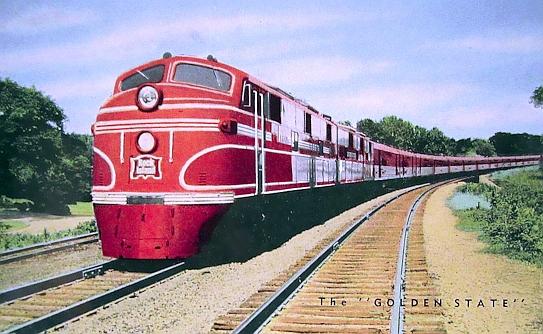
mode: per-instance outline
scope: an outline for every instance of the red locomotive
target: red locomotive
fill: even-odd
[[[122,74],[116,81],[113,94],[102,106],[92,127],[94,142],[92,197],[104,255],[119,258],[146,259],[184,258],[197,254],[202,239],[213,230],[212,223],[237,203],[248,199],[294,191],[305,192],[348,184],[358,185],[370,180],[375,181],[402,178],[423,179],[427,176],[537,164],[541,156],[489,158],[467,158],[432,156],[407,152],[374,142],[355,129],[337,124],[330,118],[278,88],[266,84],[244,72],[212,59],[179,56],[167,57],[144,64]]]

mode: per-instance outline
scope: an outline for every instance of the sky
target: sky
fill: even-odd
[[[349,120],[354,123],[363,118],[378,120],[387,115],[394,115],[426,128],[437,127],[456,139],[470,137],[488,138],[498,131],[543,134],[543,109],[536,109],[529,102],[532,91],[543,83],[543,1],[407,1],[387,2],[365,1],[234,1],[86,1],[76,2],[12,1],[0,0],[0,78],[9,78],[25,86],[33,86],[52,98],[65,112],[68,118],[65,128],[69,132],[88,133],[100,106],[112,91],[116,76],[133,67],[161,57],[164,52],[201,56],[212,54],[220,61],[241,69],[300,98],[337,121]]]

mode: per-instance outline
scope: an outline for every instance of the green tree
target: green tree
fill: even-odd
[[[433,154],[450,154],[454,153],[455,143],[454,139],[447,137],[438,129],[434,127],[430,130],[412,124],[395,116],[387,116],[378,122],[368,119],[360,120],[357,124],[357,129],[366,134],[371,138],[382,143],[406,150],[415,152]]]
[[[35,210],[61,214],[69,212],[66,203],[84,197],[84,193],[89,191],[90,174],[90,155],[85,142],[75,135],[64,135],[63,124],[66,118],[62,109],[55,104],[51,99],[34,88],[23,87],[8,79],[2,79],[0,83],[0,194],[10,197],[25,198],[33,201]]]
[[[536,108],[543,108],[543,86],[538,86],[533,92],[530,101]]]
[[[454,139],[445,136],[443,132],[436,127],[434,127],[427,132],[426,139],[426,148],[424,153],[432,154],[437,155],[453,155],[455,143]]]
[[[415,138],[414,141],[414,145],[412,151],[422,153],[426,152],[427,148],[427,143],[426,139],[428,135],[428,130],[424,128],[417,125],[415,125],[414,130],[414,134]]]
[[[515,134],[503,132],[498,132],[488,139],[495,148],[497,155],[501,156],[512,155],[535,154],[539,154],[543,153],[543,136],[534,135],[526,134],[528,133]]]
[[[350,122],[352,121],[346,120],[344,121],[339,121],[339,124],[341,125],[350,126],[348,127],[353,127],[352,123]]]
[[[471,138],[463,138],[465,139],[460,139],[455,143],[455,147],[454,151],[455,155],[462,156],[468,156],[473,155],[476,153],[475,152]]]
[[[456,141],[453,154],[460,156],[496,156],[496,151],[492,143],[487,140],[483,139],[477,139],[466,138]]]
[[[477,155],[489,157],[490,156],[496,156],[496,151],[494,146],[488,140],[480,139],[475,139],[472,141],[472,145],[474,150]]]
[[[69,134],[64,134],[62,138],[63,142],[64,162],[66,173],[70,184],[67,199],[68,203],[72,203],[78,201],[90,201],[91,181],[90,183],[91,177],[92,138],[90,135],[76,134],[73,133]]]
[[[373,139],[378,141],[382,141],[383,135],[382,137],[380,125],[377,121],[377,123],[372,120],[368,118],[361,120],[357,122],[357,130],[364,133],[365,134],[369,137]]]
[[[403,120],[395,116],[388,116],[383,118],[380,122],[381,131],[382,133],[384,142],[388,143],[393,146],[401,149],[408,150],[413,150],[415,141],[415,135],[414,126],[409,122]]]

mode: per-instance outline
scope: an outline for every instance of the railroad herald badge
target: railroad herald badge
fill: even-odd
[[[162,158],[149,155],[141,155],[139,156],[130,158],[130,179],[136,179],[141,178],[145,179],[150,178],[157,179],[157,180],[162,178],[161,165]]]

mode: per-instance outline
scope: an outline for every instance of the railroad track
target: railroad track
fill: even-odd
[[[78,317],[100,307],[130,295],[144,288],[148,287],[184,271],[185,262],[152,262],[112,260],[101,264],[79,269],[75,271],[48,279],[0,292],[0,332],[5,333],[34,333],[41,332]]]
[[[424,185],[405,192],[371,211],[335,238],[328,238],[286,272],[268,283],[236,309],[217,319],[212,328],[211,333],[256,333],[402,333],[406,332],[429,333],[445,333],[439,307],[419,307],[405,306],[399,301],[415,300],[423,305],[425,299],[431,304],[440,299],[427,271],[423,242],[421,214],[426,194],[446,182],[434,185]]]
[[[25,247],[0,252],[0,265],[18,261],[40,255],[48,254],[67,249],[71,249],[81,245],[97,242],[99,241],[98,234],[97,232],[93,232],[77,236],[69,237],[48,242],[40,243]]]

